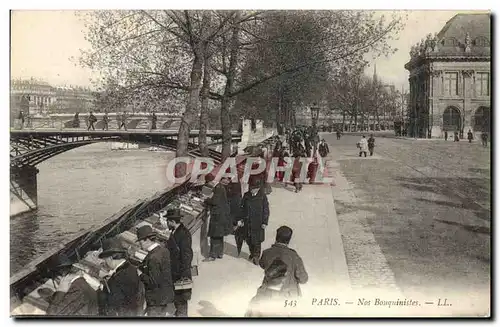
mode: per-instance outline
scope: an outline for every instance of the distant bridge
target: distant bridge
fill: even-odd
[[[34,115],[29,115],[26,119],[25,125],[29,127],[37,129],[40,128],[53,128],[61,130],[72,129],[74,122],[74,114],[49,114],[43,115],[38,114]],[[178,130],[181,122],[182,115],[171,113],[155,113],[157,117],[157,129],[162,130]],[[139,113],[128,113],[127,116],[126,123],[127,129],[149,129],[152,117],[150,113]],[[118,129],[120,114],[112,113],[108,113],[108,123],[109,129]],[[79,113],[78,122],[81,128],[88,126],[89,113]],[[93,113],[97,120],[97,121],[94,125],[96,129],[102,130],[104,126],[103,113]]]
[[[119,130],[105,131],[69,130],[62,131],[52,130],[38,130],[17,130],[11,131],[10,146],[10,151],[11,167],[34,166],[58,154],[86,145],[99,142],[115,142],[140,143],[175,151],[177,145],[178,131],[163,131],[159,130],[149,131],[134,130],[128,131]],[[222,137],[221,131],[208,130],[207,133],[208,145],[219,144]],[[189,136],[191,141],[188,147],[191,151],[196,151],[198,147],[199,130],[191,130]],[[232,138],[233,142],[240,142],[242,133],[232,131]]]
[[[159,130],[151,131],[138,130],[124,131],[120,130],[104,131],[70,130],[61,131],[55,130],[13,130],[10,134],[10,183],[11,195],[18,199],[22,205],[30,210],[37,209],[37,178],[38,170],[35,166],[44,161],[66,151],[90,144],[101,142],[115,142],[138,143],[146,144],[160,148],[175,151],[177,147],[178,131],[163,131]],[[199,130],[192,130],[189,135],[192,142],[188,142],[188,154],[193,157],[201,155],[198,144]],[[219,144],[222,137],[221,131],[209,131],[207,133],[207,145]],[[213,158],[215,163],[220,163],[222,159],[221,153],[209,148],[209,155]],[[232,142],[241,142],[242,133],[232,132]]]

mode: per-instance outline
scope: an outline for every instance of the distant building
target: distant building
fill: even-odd
[[[443,137],[444,131],[451,133],[457,131],[462,135],[470,129],[477,134],[483,131],[490,132],[490,94],[491,90],[490,53],[491,16],[487,14],[458,14],[449,20],[439,33],[433,37],[429,34],[426,40],[422,40],[420,44],[413,46],[410,53],[411,60],[404,66],[410,73],[409,135],[424,138]]]
[[[93,109],[95,96],[93,92],[88,89],[80,87],[56,87],[52,86],[46,82],[32,78],[28,80],[16,79],[18,80],[11,80],[10,101],[10,106],[11,122],[16,118],[20,110],[24,110],[25,114],[36,115],[44,115],[50,113],[64,113],[87,112]]]

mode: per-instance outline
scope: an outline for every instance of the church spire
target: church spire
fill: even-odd
[[[376,66],[376,62],[374,66],[373,80],[376,84],[377,81],[377,77]]]

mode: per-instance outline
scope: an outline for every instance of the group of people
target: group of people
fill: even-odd
[[[375,144],[375,140],[373,136],[373,134],[371,134],[369,139],[366,139],[365,135],[362,136],[361,140],[357,143],[357,147],[359,150],[359,157],[362,157],[363,154],[365,158],[366,156],[367,158],[367,152],[369,152],[371,157],[372,156],[373,156]]]
[[[119,131],[123,127],[126,132],[127,130],[127,122],[128,116],[125,110],[122,114],[117,115],[118,127]],[[88,117],[88,126],[87,130],[95,130],[95,124],[98,120],[91,110]],[[150,117],[151,121],[149,130],[157,130],[157,122],[158,118],[156,114],[152,112]],[[106,110],[102,118],[103,125],[102,130],[109,130],[109,123],[110,119]],[[75,113],[73,120],[72,127],[75,128],[79,128],[80,126],[79,113]]]
[[[487,147],[488,143],[488,133],[486,132],[482,132],[481,135],[481,142],[483,147]],[[467,133],[467,138],[469,143],[472,143],[472,141],[474,138],[473,132],[472,132],[470,128]],[[460,139],[458,131],[455,131],[453,141],[455,142],[459,142]],[[448,133],[446,130],[444,133],[445,140],[447,141],[448,139]]]
[[[308,276],[302,260],[295,250],[288,248],[293,232],[289,226],[282,226],[276,230],[276,242],[270,248],[263,251],[261,256],[261,245],[265,238],[266,230],[270,215],[269,204],[262,177],[250,181],[249,190],[241,197],[241,183],[233,182],[228,178],[223,177],[220,182],[214,187],[212,198],[205,200],[210,207],[210,217],[208,229],[208,236],[210,240],[210,247],[207,261],[215,261],[223,258],[224,250],[224,237],[234,234],[237,247],[237,253],[240,257],[243,244],[246,241],[250,252],[248,260],[264,270],[264,279],[255,296],[250,303],[246,316],[251,317],[256,317],[282,314],[278,307],[283,306],[283,299],[291,299],[301,295],[299,284],[307,283]],[[211,182],[214,177],[206,177],[207,182]],[[269,305],[273,303],[278,305]]]
[[[263,178],[255,179],[250,182],[248,191],[242,196],[241,184],[238,182],[232,182],[228,177],[223,177],[213,190],[213,196],[205,201],[210,207],[210,221],[208,227],[208,236],[210,239],[210,247],[208,261],[212,261],[223,258],[224,248],[224,237],[234,234],[237,245],[238,256],[240,255],[243,243],[247,243],[250,251],[249,260],[258,266],[258,262],[261,252],[261,244],[265,239],[265,229],[268,223],[269,217],[269,202],[265,191]],[[206,175],[207,182],[210,182],[215,178],[211,175]]]
[[[74,262],[65,257],[61,257],[54,270],[55,275],[54,280],[57,285],[55,293],[50,295],[49,300],[48,315],[131,317],[144,315],[156,317],[174,316],[179,317],[187,317],[188,311],[188,302],[191,298],[191,289],[176,289],[175,284],[183,280],[191,280],[191,265],[193,257],[191,233],[181,222],[182,214],[179,209],[171,209],[166,212],[164,224],[170,229],[170,236],[166,242],[160,240],[150,225],[144,225],[136,230],[137,240],[141,249],[148,253],[138,268],[129,261],[129,254],[119,239],[115,238],[106,239],[103,243],[99,258],[103,259],[108,269],[100,271],[101,283],[97,291],[90,286],[82,272],[73,266]]]
[[[317,145],[320,141],[318,132],[314,128],[310,126],[299,126],[293,130],[287,129],[285,132],[285,136],[286,142],[289,146],[292,153],[303,152],[306,157],[311,157],[311,152],[315,145]]]
[[[282,167],[286,166],[285,158],[290,157],[289,148],[291,148],[292,156],[294,158],[290,182],[294,185],[296,194],[302,190],[302,184],[300,177],[303,163],[302,158],[312,157],[310,152],[308,156],[306,145],[304,145],[306,138],[294,143],[293,138],[291,140],[293,143],[288,146],[284,144],[280,141],[276,142],[272,155],[273,158],[278,158],[277,167]],[[330,152],[328,145],[323,138],[317,145],[317,153],[313,154],[312,161],[307,168],[307,174],[306,178],[309,178],[311,182],[314,182],[316,170],[318,166],[318,157],[325,158]],[[277,171],[275,174],[275,179],[280,182],[284,182],[286,187],[287,181],[285,181],[285,171]]]

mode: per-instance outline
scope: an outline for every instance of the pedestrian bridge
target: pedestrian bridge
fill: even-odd
[[[36,165],[61,153],[83,146],[100,142],[142,143],[172,151],[177,149],[178,132],[161,130],[149,131],[142,131],[138,130],[126,131],[117,130],[107,131],[67,130],[61,131],[53,129],[39,130],[17,130],[11,131],[10,144],[10,173],[11,207],[13,198],[20,208],[15,214],[33,210],[37,208],[37,177],[38,171]],[[189,136],[191,142],[187,143],[188,155],[194,157],[201,156],[198,142],[199,130],[191,130]],[[206,133],[208,145],[221,144],[222,131],[210,130]],[[217,163],[222,162],[222,153],[209,148],[209,156]],[[232,142],[241,142],[242,133],[232,132]]]

